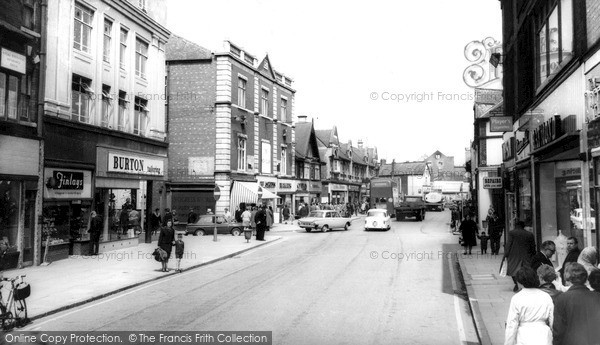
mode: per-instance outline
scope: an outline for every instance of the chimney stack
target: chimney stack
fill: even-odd
[[[357,143],[358,147],[358,148],[362,149],[363,147],[363,140],[361,139],[359,139]]]
[[[307,122],[307,117],[309,116],[305,115],[298,115],[298,122]]]

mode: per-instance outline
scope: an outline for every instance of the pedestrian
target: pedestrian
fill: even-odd
[[[237,206],[234,214],[235,220],[236,222],[241,223],[242,221],[242,214],[245,210],[245,206],[242,210],[242,206]]]
[[[573,262],[577,262],[579,256],[581,251],[578,247],[578,241],[576,237],[569,237],[567,240],[567,247],[568,253],[559,270],[560,277],[562,282],[563,286],[566,286],[566,282],[564,276],[564,270],[567,264]]]
[[[594,269],[588,278],[589,285],[590,285],[592,289],[600,295],[600,269]]]
[[[135,209],[131,209],[129,213],[129,228],[134,230],[133,231],[133,235],[136,235],[141,232],[141,228],[140,224],[141,220],[141,216],[140,212]]]
[[[265,210],[266,206],[262,205],[260,208],[256,213],[254,217],[254,219],[256,226],[256,240],[261,241],[265,241],[264,237],[267,224],[267,215]]]
[[[600,339],[600,295],[590,290],[585,286],[588,276],[586,269],[580,264],[576,263],[569,263],[565,269],[565,278],[570,286],[568,290],[557,297],[554,312],[554,323],[553,327],[554,335],[554,344],[567,345],[594,345],[599,343]]]
[[[102,232],[103,228],[103,222],[101,217],[93,210],[90,214],[91,219],[90,220],[90,227],[88,231],[90,235],[89,255],[98,255],[99,249],[99,244],[100,236]]]
[[[177,235],[177,239],[175,242],[175,255],[177,262],[177,266],[176,271],[180,273],[182,272],[181,267],[181,262],[184,252],[184,243],[182,239],[183,237],[181,233],[180,233],[178,234]]]
[[[126,235],[128,231],[129,227],[129,206],[126,202],[122,207],[119,218],[119,222],[121,229],[121,231],[122,235]]]
[[[266,231],[270,231],[270,229],[272,226],[274,222],[274,218],[273,211],[271,206],[269,206],[265,209],[266,213]]]
[[[597,251],[595,247],[591,246],[583,249],[580,254],[578,258],[577,263],[581,264],[585,269],[589,275],[594,268],[596,268],[597,263]]]
[[[151,232],[152,234],[156,233],[159,229],[161,225],[162,221],[159,208],[156,208],[150,217],[150,224]]]
[[[285,222],[286,225],[290,217],[290,210],[287,204],[286,204],[283,209],[282,213],[284,222]]]
[[[256,222],[255,217],[258,210],[257,206],[252,206],[251,212],[251,216],[250,223],[251,221],[251,226],[254,232],[256,232]]]
[[[490,238],[491,237],[487,236],[485,231],[483,231],[481,235],[477,235],[477,236],[480,240],[481,254],[487,254],[487,243]]]
[[[175,240],[174,233],[173,224],[172,220],[168,220],[165,226],[161,228],[159,236],[158,243],[159,248],[160,248],[166,252],[166,257],[161,260],[162,268],[162,272],[168,272],[168,262],[172,249],[173,244],[174,246]]]
[[[232,215],[230,211],[229,212],[229,208],[225,208],[224,212],[224,216],[227,222],[231,222],[232,220]]]
[[[540,345],[552,345],[552,327],[554,315],[554,305],[549,294],[539,289],[539,279],[535,271],[527,266],[520,268],[516,274],[516,279],[524,288],[512,297],[510,304],[506,322],[505,339],[504,345],[527,345],[531,344]]]
[[[187,219],[187,223],[190,224],[195,224],[198,220],[198,215],[194,210],[193,208],[190,208]]]
[[[477,242],[478,227],[476,223],[471,219],[471,215],[467,214],[464,221],[461,223],[459,231],[461,231],[463,240],[464,251],[463,255],[464,254],[472,255],[472,247],[477,245],[476,240]]]
[[[503,234],[503,224],[496,213],[494,208],[490,205],[486,219],[488,226],[490,239],[491,253],[493,255],[498,255],[500,248],[500,241]]]
[[[540,289],[545,292],[549,294],[554,303],[557,297],[563,292],[558,290],[557,290],[554,284],[558,276],[556,272],[553,267],[545,264],[543,264],[537,269],[537,273],[540,280]]]
[[[515,227],[516,228],[508,232],[506,250],[504,256],[506,260],[507,270],[507,275],[511,276],[515,285],[513,289],[514,292],[518,292],[519,290],[516,274],[521,267],[526,266],[530,267],[532,259],[536,252],[536,249],[534,237],[532,233],[524,229],[525,225],[523,221],[517,221]]]
[[[251,227],[252,214],[249,206],[247,206],[245,211],[240,215],[244,228],[246,229]]]
[[[553,267],[553,263],[550,259],[556,251],[556,247],[554,242],[549,240],[543,242],[540,250],[533,256],[531,264],[532,269],[536,270],[543,264],[549,265],[549,266]]]
[[[163,220],[163,226],[166,226],[167,222],[169,221],[173,222],[173,214],[169,208],[165,208],[164,213],[165,211],[165,214]]]

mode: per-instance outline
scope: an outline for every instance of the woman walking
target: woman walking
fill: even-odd
[[[467,214],[465,220],[461,224],[459,230],[461,231],[463,239],[463,246],[465,247],[463,255],[464,254],[472,255],[472,247],[477,245],[477,240],[478,228],[476,223],[471,219],[471,215]]]
[[[159,235],[158,244],[159,247],[166,252],[166,256],[161,260],[162,268],[162,272],[168,272],[167,264],[171,254],[172,247],[175,243],[175,235],[174,230],[172,226],[173,224],[172,220],[168,220],[166,223],[166,226],[162,227]]]

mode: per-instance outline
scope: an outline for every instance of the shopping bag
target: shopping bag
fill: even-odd
[[[503,258],[501,264],[499,271],[499,276],[502,277],[506,277],[507,275],[507,265],[506,258]]]

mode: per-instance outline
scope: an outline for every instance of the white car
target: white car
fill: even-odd
[[[576,229],[583,229],[583,209],[581,208],[577,208],[572,211],[570,218],[573,225]],[[591,213],[590,222],[592,229],[596,229],[595,222],[595,210],[591,208]]]
[[[351,225],[351,218],[346,218],[341,216],[338,211],[330,210],[317,210],[311,212],[308,217],[302,218],[298,221],[299,226],[309,232],[313,230],[321,230],[322,232],[326,232],[333,229],[340,229],[347,230]]]
[[[391,227],[391,220],[387,210],[383,209],[370,209],[367,213],[365,220],[365,231],[372,230],[389,230]]]

